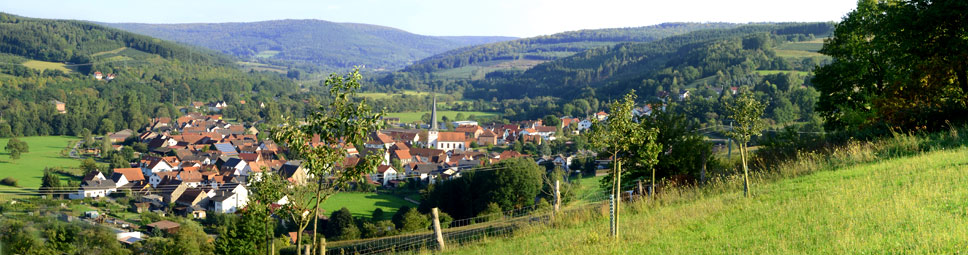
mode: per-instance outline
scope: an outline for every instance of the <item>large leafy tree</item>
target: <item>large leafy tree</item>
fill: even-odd
[[[813,82],[821,93],[818,110],[828,121],[828,127],[838,129],[864,128],[884,124],[894,127],[911,128],[937,127],[951,118],[963,118],[968,98],[968,19],[968,2],[953,0],[934,1],[930,0],[889,1],[860,0],[856,10],[849,13],[837,27],[832,38],[827,40],[821,52],[834,58],[832,63],[817,69]]]
[[[287,119],[287,124],[273,130],[272,139],[288,148],[291,157],[303,160],[303,165],[316,180],[315,198],[311,210],[308,214],[301,214],[300,221],[313,220],[313,244],[319,244],[317,236],[319,206],[328,198],[336,192],[347,187],[352,182],[363,182],[364,175],[373,171],[382,158],[375,154],[366,155],[355,167],[341,167],[346,154],[346,145],[362,146],[369,134],[382,128],[381,113],[375,113],[364,99],[354,102],[361,85],[362,76],[358,69],[345,76],[333,73],[323,83],[329,87],[330,103],[326,105],[321,105],[307,116],[304,124],[300,124],[291,118]],[[318,143],[314,143],[314,137],[318,138]],[[315,247],[314,252],[319,250]]]
[[[750,189],[749,172],[747,163],[748,153],[748,143],[753,136],[760,135],[762,131],[766,126],[762,118],[765,109],[765,105],[755,98],[752,93],[745,93],[726,102],[723,106],[727,113],[730,120],[735,124],[730,130],[725,131],[728,136],[737,141],[740,150],[743,168],[744,194],[746,197],[750,197]]]

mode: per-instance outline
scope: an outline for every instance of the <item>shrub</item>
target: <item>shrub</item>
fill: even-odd
[[[1,180],[0,181],[0,185],[3,185],[15,187],[19,187],[17,179],[11,177],[7,177]]]

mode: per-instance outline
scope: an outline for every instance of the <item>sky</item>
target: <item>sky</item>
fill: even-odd
[[[528,37],[584,29],[646,26],[667,22],[735,22],[838,21],[856,6],[856,1],[852,0],[588,0],[581,1],[567,0],[399,0],[395,1],[363,0],[336,1],[328,0],[190,0],[163,0],[159,1],[125,0],[4,0],[0,2],[0,11],[28,17],[84,20],[104,22],[167,23],[195,23],[242,22],[287,19],[318,19],[339,22],[365,23],[392,27],[423,35],[460,35]]]

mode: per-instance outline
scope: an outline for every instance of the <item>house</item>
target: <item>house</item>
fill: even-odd
[[[484,130],[477,138],[477,143],[484,146],[489,145],[497,145],[498,138],[497,140],[498,135],[492,131],[490,130]]]
[[[165,220],[157,222],[146,225],[147,231],[149,232],[153,232],[157,230],[165,232],[169,234],[174,234],[180,228],[180,224],[170,221]]]
[[[603,121],[607,119],[608,115],[608,114],[603,111],[601,111],[599,112],[594,114],[594,117],[599,121]]]
[[[66,105],[65,103],[58,100],[51,100],[51,102],[55,107],[58,112],[62,114],[66,113]]]
[[[455,128],[456,133],[457,132],[463,132],[467,138],[471,138],[476,139],[483,133],[483,129],[479,126],[475,125],[462,125]]]
[[[116,78],[115,74],[109,74],[104,78],[108,81],[110,81],[114,79],[115,78]]]
[[[407,175],[416,179],[422,180],[426,180],[427,178],[431,177],[432,174],[438,170],[438,166],[435,164],[411,164],[410,168],[407,172]]]
[[[383,186],[388,186],[389,181],[398,179],[397,173],[399,172],[391,166],[387,165],[378,166],[376,173],[374,173],[372,179],[378,182],[382,183]]]
[[[134,183],[145,182],[145,177],[143,172],[141,172],[141,168],[114,168],[114,174],[119,174],[124,176],[124,178],[127,182]]]
[[[162,198],[164,203],[172,203],[178,200],[183,194],[189,188],[187,184],[183,183],[180,181],[171,179],[167,179],[167,181],[163,182],[161,186],[165,188],[160,189]]]
[[[151,176],[157,173],[162,172],[169,172],[174,170],[174,166],[173,166],[167,161],[162,158],[152,157],[145,160],[142,160],[142,164],[141,168],[144,176]]]
[[[244,186],[236,183],[228,183],[221,186],[215,191],[215,195],[210,200],[210,210],[222,213],[233,213],[246,205],[248,200],[248,191]]]
[[[390,153],[391,159],[395,159],[399,160],[401,164],[408,164],[413,161],[413,157],[410,153],[410,149],[395,149],[397,150],[392,150],[391,155]]]
[[[586,119],[578,123],[578,130],[580,131],[584,130],[588,130],[591,128],[592,124],[592,123],[590,120]]]
[[[456,127],[461,126],[477,126],[480,124],[476,121],[473,121],[465,120],[463,121],[455,121],[451,124]]]
[[[218,143],[214,144],[216,150],[223,154],[221,155],[231,156],[235,156],[239,155],[238,151],[236,151],[235,147],[230,143]]]
[[[134,131],[130,129],[126,129],[117,132],[111,133],[108,134],[107,137],[111,143],[117,143],[124,142],[128,138],[134,135]]]
[[[106,180],[105,176],[99,171],[95,170],[87,174],[83,177],[82,176],[82,181],[104,180]]]
[[[77,193],[67,195],[71,199],[95,198],[104,197],[112,193],[117,191],[117,185],[115,185],[114,181],[107,179],[96,179],[92,180],[83,181]]]
[[[293,184],[300,185],[305,185],[308,175],[308,171],[302,167],[301,161],[289,161],[279,167],[278,171],[279,175]]]
[[[580,122],[581,120],[577,118],[569,117],[562,117],[561,120],[561,125],[562,129],[568,128],[572,123],[576,124]]]
[[[690,91],[688,90],[684,90],[686,91],[680,92],[679,96],[679,100],[683,100],[689,97],[690,95]]]
[[[227,175],[248,175],[249,170],[249,166],[247,162],[241,159],[237,158],[230,158],[222,164],[221,170],[230,173]]]
[[[436,149],[443,150],[448,152],[456,150],[462,151],[467,149],[467,145],[465,141],[466,135],[462,132],[439,132],[437,141],[436,145]]]

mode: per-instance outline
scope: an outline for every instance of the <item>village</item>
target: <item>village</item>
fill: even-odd
[[[285,148],[268,139],[259,139],[258,134],[264,131],[248,126],[227,122],[218,113],[228,105],[221,101],[207,104],[194,104],[197,109],[206,110],[209,114],[191,112],[177,118],[154,118],[141,134],[128,129],[108,134],[100,139],[112,143],[112,149],[121,150],[123,141],[131,139],[147,145],[147,153],[140,153],[140,160],[126,168],[113,168],[110,173],[94,171],[84,175],[78,188],[65,197],[74,200],[86,199],[93,201],[116,198],[120,194],[131,199],[128,210],[135,213],[152,212],[161,215],[171,214],[201,220],[211,213],[234,213],[244,208],[249,200],[248,183],[265,175],[279,175],[291,185],[304,185],[313,177],[299,160],[286,160]],[[496,163],[506,159],[524,157],[533,159],[540,165],[552,165],[570,172],[577,154],[528,155],[509,149],[514,143],[539,145],[557,140],[564,133],[576,135],[589,130],[593,122],[607,119],[607,113],[599,112],[585,119],[566,117],[560,118],[560,125],[544,126],[542,120],[482,124],[465,120],[450,123],[454,130],[441,130],[439,121],[434,121],[425,129],[410,128],[405,124],[388,125],[386,129],[370,134],[367,142],[361,146],[344,144],[345,158],[340,167],[352,167],[364,156],[374,154],[381,155],[382,161],[375,171],[363,177],[367,183],[355,183],[359,190],[394,189],[409,181],[425,185],[460,177],[462,173]],[[144,228],[119,219],[110,218],[96,211],[84,213],[91,222],[108,223],[117,228],[118,238],[122,243],[131,244],[146,238],[140,230],[149,233],[156,228],[169,231],[178,227],[177,223],[169,221],[143,222]],[[595,162],[600,169],[609,163],[607,159]],[[311,143],[315,146],[322,145],[317,136]],[[432,119],[438,120],[435,106],[432,110]],[[278,204],[287,203],[283,198]]]

